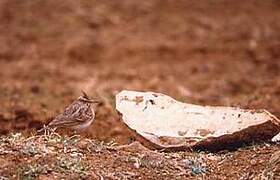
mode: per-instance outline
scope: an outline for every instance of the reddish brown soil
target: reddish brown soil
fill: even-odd
[[[243,108],[266,109],[280,118],[280,4],[278,0],[256,1],[235,1],[211,0],[206,2],[157,0],[147,1],[112,1],[108,0],[94,1],[37,0],[32,1],[12,0],[1,0],[0,8],[0,133],[4,135],[10,132],[25,132],[28,136],[33,129],[37,129],[50,120],[76,98],[82,89],[92,95],[101,98],[103,103],[98,108],[96,121],[84,135],[91,138],[107,141],[114,139],[118,144],[125,144],[134,140],[125,127],[120,123],[118,116],[114,109],[114,95],[123,89],[145,91],[149,90],[164,93],[185,102],[207,105],[239,106]],[[251,178],[263,172],[272,153],[280,147],[273,144],[269,146],[260,145],[260,154],[255,158],[254,146],[224,154],[228,158],[218,166],[217,163],[209,164],[214,170],[203,176],[221,178]],[[113,173],[112,159],[128,155],[117,151],[116,155],[101,154],[95,157],[89,156],[89,162],[93,164],[96,172],[101,172],[104,166],[111,167]],[[176,176],[177,171],[162,177],[151,169],[129,169],[126,161],[119,161],[117,171],[135,171],[141,178],[171,178]],[[0,155],[0,163],[14,157]],[[250,164],[251,156],[257,163]],[[24,156],[18,159],[24,163]],[[3,176],[7,175],[6,170]]]

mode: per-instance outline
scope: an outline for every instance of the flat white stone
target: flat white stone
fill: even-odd
[[[216,140],[220,141],[219,137],[222,137],[222,141],[226,141],[225,135],[234,135],[233,137],[237,138],[237,141],[243,140],[238,136],[242,136],[245,142],[252,141],[254,140],[254,133],[257,140],[260,139],[272,138],[276,133],[279,130],[280,122],[277,118],[265,110],[246,110],[238,108],[228,107],[221,107],[201,106],[179,102],[172,98],[163,94],[151,92],[138,92],[125,90],[116,95],[116,109],[121,113],[123,122],[138,135],[151,143],[149,145],[157,149],[184,146],[192,147],[201,142],[217,142]],[[256,131],[256,126],[260,126],[258,129],[266,132],[260,132]],[[234,143],[231,136],[230,143]],[[251,131],[247,129],[252,127],[252,131]],[[240,135],[236,132],[242,132]]]

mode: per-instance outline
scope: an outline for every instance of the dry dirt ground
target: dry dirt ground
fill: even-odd
[[[79,0],[35,0],[31,1],[13,0],[0,0],[0,134],[0,179],[10,178],[15,179],[31,178],[50,179],[56,178],[117,179],[175,179],[199,178],[212,179],[249,179],[265,177],[269,179],[279,178],[280,170],[276,152],[280,146],[269,142],[242,147],[234,151],[226,151],[213,153],[201,152],[187,152],[167,153],[150,151],[139,145],[119,149],[111,142],[126,144],[134,141],[133,137],[120,121],[114,107],[114,95],[123,89],[162,92],[182,101],[204,105],[238,106],[243,108],[266,109],[280,118],[280,4],[278,0],[254,1],[232,1],[214,0],[204,1],[162,0],[140,1],[122,0],[124,1],[98,0],[87,1]],[[32,133],[60,112],[79,95],[81,90],[102,99],[102,103],[98,108],[96,120],[88,131],[78,136],[55,134],[36,136]]]

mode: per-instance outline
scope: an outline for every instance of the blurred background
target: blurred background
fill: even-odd
[[[82,89],[92,96],[101,98],[103,103],[99,107],[96,120],[85,135],[107,141],[113,138],[120,143],[125,143],[130,140],[130,136],[125,127],[119,122],[119,118],[114,108],[114,96],[123,89],[145,91],[153,91],[167,94],[181,101],[204,105],[238,106],[243,108],[266,109],[275,115],[280,117],[280,1],[276,0],[261,1],[257,0],[241,0],[232,1],[222,0],[194,1],[175,0],[153,0],[147,1],[125,0],[120,1],[102,0],[34,0],[30,1],[16,0],[0,0],[0,134],[6,134],[13,131],[31,132],[31,129],[39,128],[55,116],[80,95]]]

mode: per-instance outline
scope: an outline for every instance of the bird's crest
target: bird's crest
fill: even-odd
[[[88,100],[92,99],[90,98],[89,97],[83,90],[82,90],[81,89],[82,95],[82,97]]]
[[[90,103],[101,103],[96,99],[94,99],[90,98],[82,89],[81,93],[82,91],[82,96],[79,97],[78,100]]]

